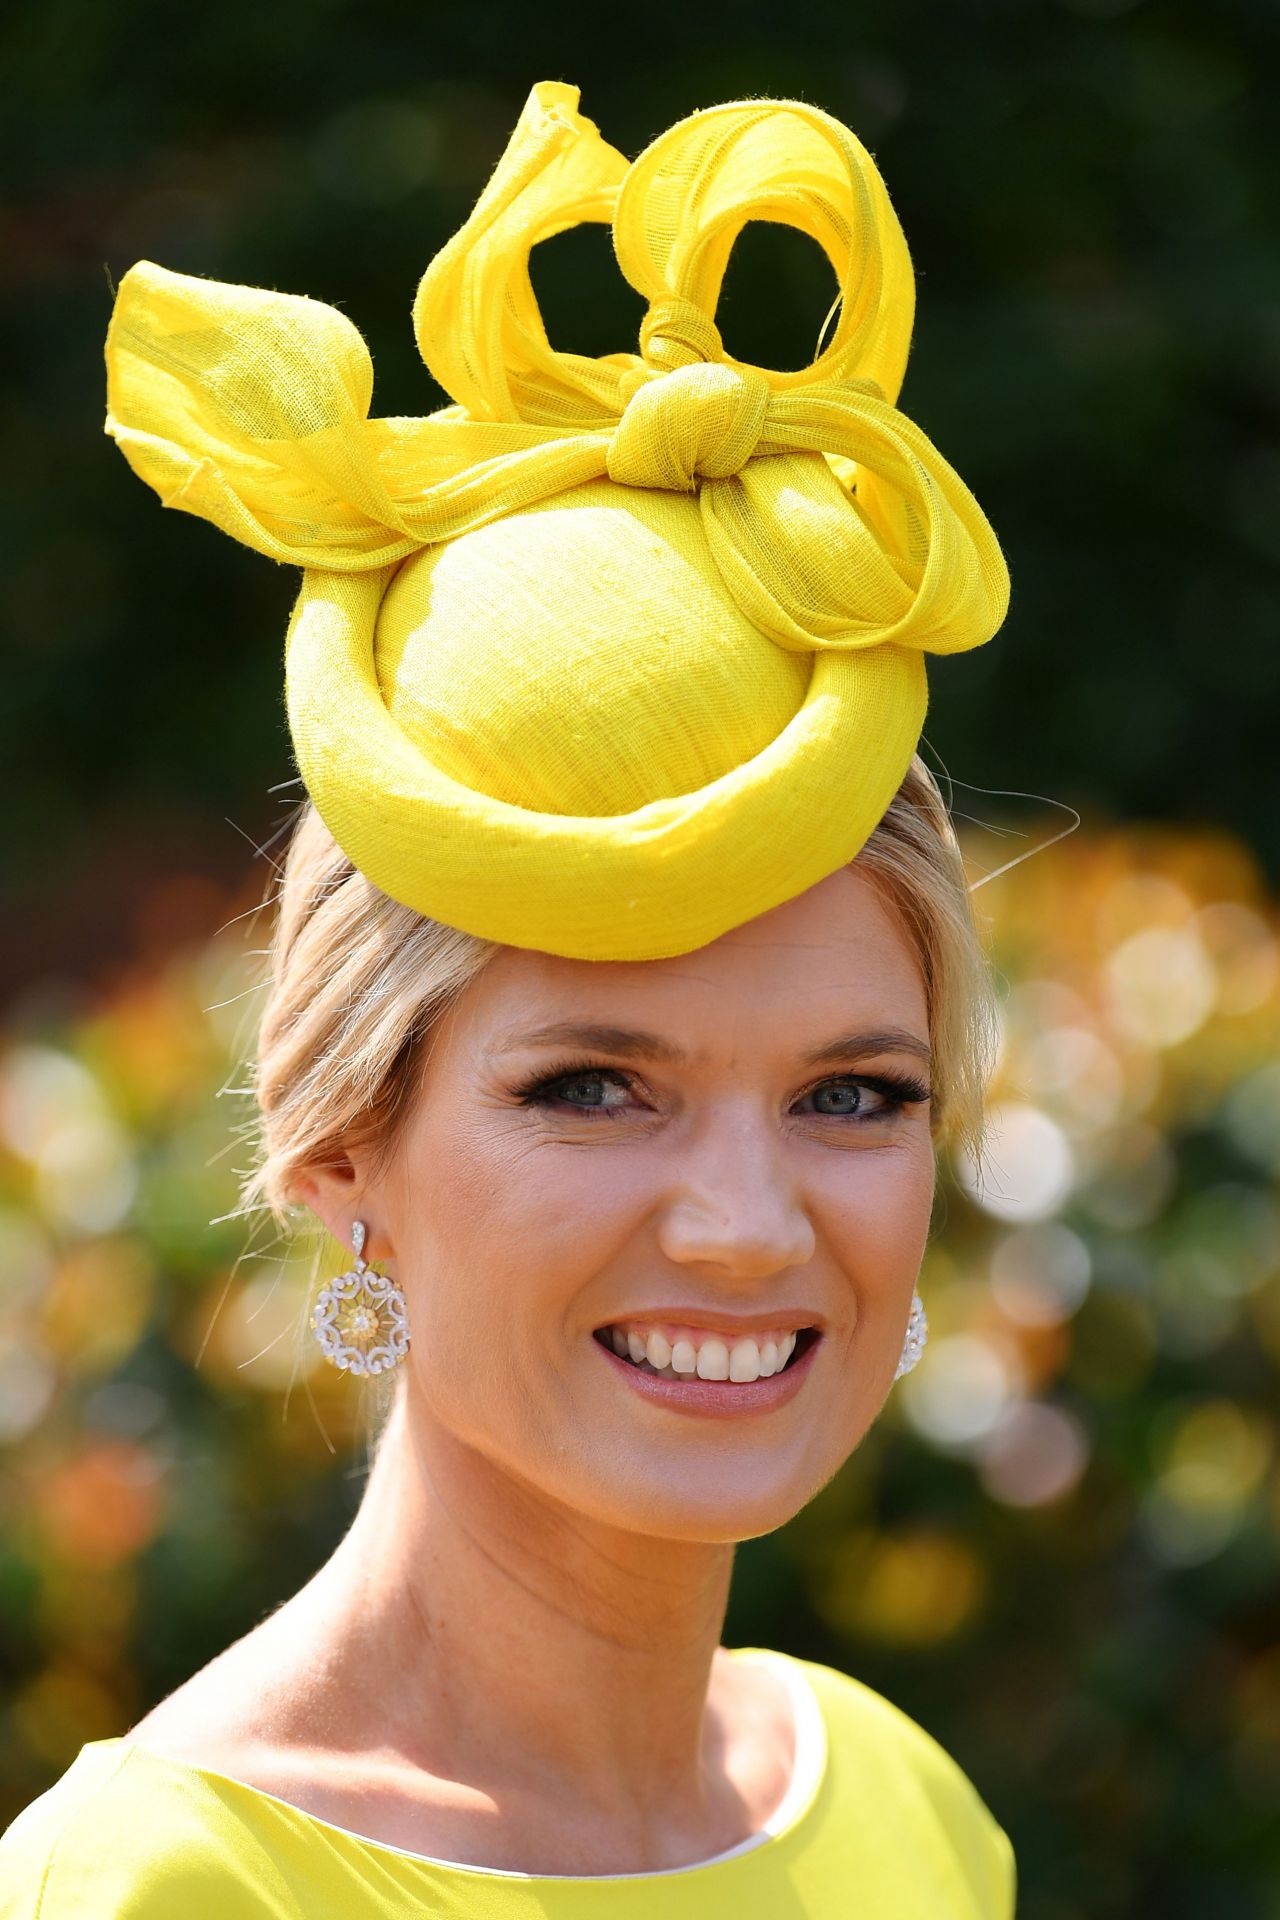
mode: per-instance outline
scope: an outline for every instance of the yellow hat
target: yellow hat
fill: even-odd
[[[370,418],[372,367],[363,339],[340,313],[310,299],[191,278],[140,262],[122,280],[108,338],[109,433],[165,504],[201,515],[259,551],[305,568],[287,645],[287,702],[298,767],[322,819],[358,869],[396,901],[480,937],[582,959],[637,960],[681,954],[799,893],[855,856],[885,812],[916,750],[927,703],[923,653],[963,650],[991,638],[1007,610],[1008,576],[995,537],[972,494],[918,428],[894,407],[909,349],[914,292],[906,243],[874,161],[843,125],[802,102],[748,101],[695,112],[628,164],[578,111],[577,89],[547,82],[534,88],[506,151],[469,220],[427,268],[413,312],[422,358],[457,403],[424,418]],[[842,296],[828,345],[800,371],[759,370],[726,354],[713,317],[730,250],[749,219],[788,223],[817,240],[832,262]],[[559,352],[548,342],[527,271],[533,245],[582,221],[611,222],[620,270],[648,302],[639,349],[596,359]]]

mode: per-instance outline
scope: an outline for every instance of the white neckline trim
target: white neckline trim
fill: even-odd
[[[740,1652],[737,1657],[772,1667],[786,1685],[793,1709],[794,1757],[791,1777],[783,1797],[760,1829],[733,1847],[685,1867],[654,1870],[644,1874],[624,1877],[647,1878],[694,1871],[736,1858],[781,1835],[796,1822],[814,1796],[825,1773],[828,1758],[826,1724],[818,1698],[802,1666],[789,1658],[761,1650]],[[574,1876],[582,1879],[602,1876]]]
[[[327,1820],[233,1776],[151,1754],[140,1742],[127,1743],[152,1758],[240,1786],[260,1797],[277,1803],[312,1823],[383,1852],[448,1871],[518,1882],[566,1882],[590,1884],[644,1880],[688,1874],[729,1862],[776,1839],[796,1824],[818,1791],[828,1763],[828,1732],[821,1703],[800,1661],[765,1649],[732,1649],[732,1657],[771,1666],[788,1689],[793,1711],[794,1759],[791,1778],[782,1798],[762,1827],[732,1848],[680,1867],[648,1870],[632,1874],[569,1875],[535,1874],[431,1856],[396,1846]]]

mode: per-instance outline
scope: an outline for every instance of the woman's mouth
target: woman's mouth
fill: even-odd
[[[817,1327],[785,1325],[748,1335],[725,1329],[685,1327],[626,1320],[597,1329],[594,1338],[612,1354],[638,1372],[673,1382],[710,1382],[747,1387],[789,1371],[820,1338]]]

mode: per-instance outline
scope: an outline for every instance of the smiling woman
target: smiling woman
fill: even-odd
[[[456,1916],[1008,1920],[1015,1886],[1011,1844],[969,1780],[926,1732],[862,1682],[775,1651],[720,1646],[735,1545],[795,1516],[854,1451],[925,1338],[915,1283],[929,1228],[939,1141],[978,1142],[994,1025],[990,987],[947,809],[915,750],[924,709],[923,653],[979,644],[999,624],[1007,583],[991,531],[957,476],[894,404],[910,331],[911,267],[881,180],[839,123],[799,103],[752,102],[693,115],[628,167],[579,114],[572,88],[536,90],[475,216],[428,270],[416,309],[423,351],[460,404],[424,421],[369,422],[365,375],[347,322],[312,303],[134,269],[112,322],[112,432],[162,495],[307,568],[288,653],[291,728],[309,791],[283,874],[257,1069],[263,1152],[247,1196],[286,1217],[301,1202],[357,1255],[313,1315],[325,1351],[350,1373],[393,1372],[392,1396],[356,1519],[308,1584],[122,1735],[92,1742],[0,1843],[0,1916]],[[742,367],[723,352],[712,314],[733,236],[750,217],[787,218],[825,246],[843,290],[831,345],[799,375]],[[611,218],[621,266],[650,302],[638,353],[589,362],[549,348],[526,277],[533,240],[582,218]]]

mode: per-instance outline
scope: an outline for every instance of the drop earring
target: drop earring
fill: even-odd
[[[919,1360],[928,1336],[928,1322],[923,1302],[917,1290],[913,1291],[911,1309],[902,1352],[894,1378],[895,1382],[914,1367]]]
[[[366,1225],[357,1219],[351,1228],[355,1266],[328,1283],[319,1295],[311,1313],[311,1327],[328,1360],[341,1369],[360,1376],[381,1373],[398,1365],[409,1347],[409,1333],[404,1292],[392,1279],[371,1269],[362,1256],[367,1237]]]

